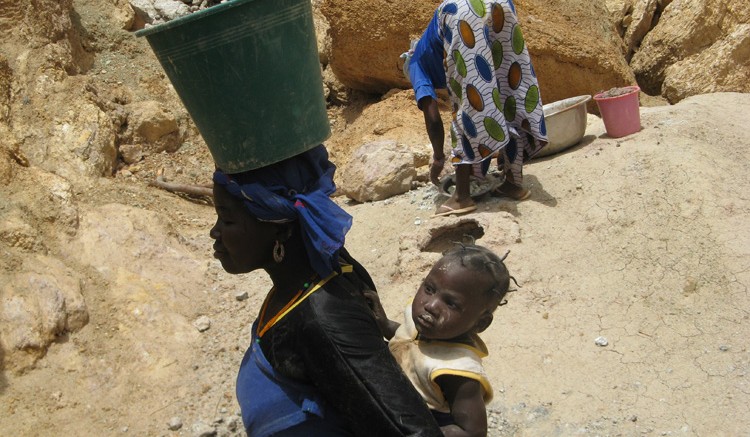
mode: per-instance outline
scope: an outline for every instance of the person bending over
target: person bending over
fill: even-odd
[[[512,0],[443,0],[413,51],[405,54],[404,70],[411,82],[419,109],[423,111],[426,129],[433,149],[433,160],[430,171],[431,181],[437,185],[445,163],[444,142],[445,134],[438,107],[436,89],[446,89],[450,98],[452,115],[451,132],[451,162],[455,167],[455,192],[436,210],[436,215],[464,214],[477,209],[470,195],[470,180],[472,176],[482,179],[487,173],[495,155],[506,180],[491,194],[523,201],[530,196],[530,191],[522,186],[522,165],[548,143],[542,101],[536,76],[516,14]]]

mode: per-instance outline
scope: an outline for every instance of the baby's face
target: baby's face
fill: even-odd
[[[492,283],[491,278],[488,274],[471,270],[462,266],[458,260],[439,261],[432,269],[419,288],[412,304],[412,317],[417,330],[423,338],[439,340],[451,340],[476,331],[477,324],[483,314],[487,312],[489,303],[487,292]]]

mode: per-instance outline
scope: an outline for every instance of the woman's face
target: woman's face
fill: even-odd
[[[210,236],[215,240],[213,247],[214,251],[214,257],[220,261],[225,271],[234,274],[245,273],[269,266],[273,261],[272,251],[279,232],[278,225],[260,221],[253,217],[240,200],[228,193],[221,185],[215,184],[213,189],[215,209],[217,214],[217,220],[210,232]]]
[[[487,275],[468,269],[460,264],[460,260],[455,259],[446,261],[441,260],[432,269],[419,288],[412,304],[412,317],[418,332],[425,338],[437,340],[450,340],[471,332],[479,332],[485,328],[479,328],[482,318],[491,317],[491,311],[488,311],[489,300],[486,295],[487,291],[491,285],[491,278]]]

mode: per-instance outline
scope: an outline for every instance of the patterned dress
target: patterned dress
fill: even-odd
[[[480,177],[487,173],[492,158],[502,149],[505,169],[511,169],[505,175],[520,186],[522,163],[540,150],[547,141],[547,135],[539,87],[512,0],[445,0],[437,9],[414,54],[415,58],[435,56],[438,41],[442,48],[441,59],[445,76],[441,77],[427,66],[434,65],[435,59],[417,59],[416,64],[437,88],[446,85],[452,104],[451,144],[453,164],[473,164],[473,174]],[[422,44],[426,47],[433,47],[432,51],[420,50]]]

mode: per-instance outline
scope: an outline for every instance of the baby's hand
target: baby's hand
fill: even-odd
[[[374,316],[376,322],[381,332],[386,339],[391,339],[394,335],[400,324],[388,318],[380,301],[379,296],[374,290],[364,290],[363,295]]]
[[[381,303],[378,294],[373,290],[363,290],[364,297],[369,307],[372,311],[375,319],[382,332],[384,327],[390,322]]]
[[[380,301],[376,291],[367,289],[363,291],[364,297],[368,305],[373,312],[377,319],[380,314],[384,315],[384,310]]]

